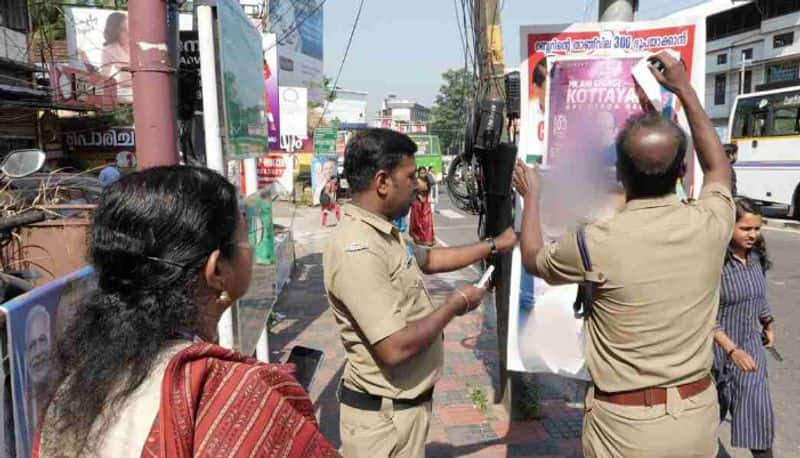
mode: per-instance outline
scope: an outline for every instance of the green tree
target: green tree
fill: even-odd
[[[431,113],[430,132],[439,136],[444,154],[453,154],[460,153],[463,148],[466,126],[469,114],[471,97],[474,92],[475,76],[464,68],[447,70],[442,76],[445,83],[441,86]]]

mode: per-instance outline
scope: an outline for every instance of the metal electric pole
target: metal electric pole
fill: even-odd
[[[168,31],[177,25],[177,19],[168,14],[169,10],[176,11],[176,0],[136,0],[128,3],[130,38],[130,66],[133,77],[133,105],[138,169],[142,169],[156,166],[177,164],[179,160],[177,134],[177,115],[175,103],[176,98],[175,85],[176,71],[170,46],[176,46],[176,41]]]

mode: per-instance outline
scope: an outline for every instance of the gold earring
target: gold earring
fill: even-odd
[[[232,302],[230,295],[228,292],[223,290],[219,295],[217,301],[219,303],[224,304],[228,304]]]

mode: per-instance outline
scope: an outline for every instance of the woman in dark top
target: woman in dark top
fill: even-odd
[[[736,203],[736,223],[723,270],[720,291],[720,304],[714,338],[714,367],[719,395],[721,420],[731,413],[731,442],[734,447],[749,448],[754,457],[772,457],[772,446],[774,434],[774,416],[768,381],[764,345],[771,346],[775,340],[772,315],[766,297],[766,285],[765,272],[770,266],[764,240],[761,234],[762,219],[759,207],[749,199],[737,198]]]

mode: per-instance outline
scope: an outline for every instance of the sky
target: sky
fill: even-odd
[[[343,88],[368,92],[368,117],[373,117],[383,99],[390,93],[402,98],[414,100],[426,106],[431,106],[442,83],[441,74],[449,69],[463,67],[464,59],[454,0],[365,0],[363,11],[338,86]],[[598,14],[598,0],[500,0],[502,6],[501,19],[506,67],[517,67],[520,61],[519,44],[519,27],[524,25],[584,22],[595,20]],[[360,0],[328,0],[324,7],[324,70],[327,77],[335,78],[346,46]],[[703,2],[696,0],[641,0],[637,19],[658,18],[670,13]]]

